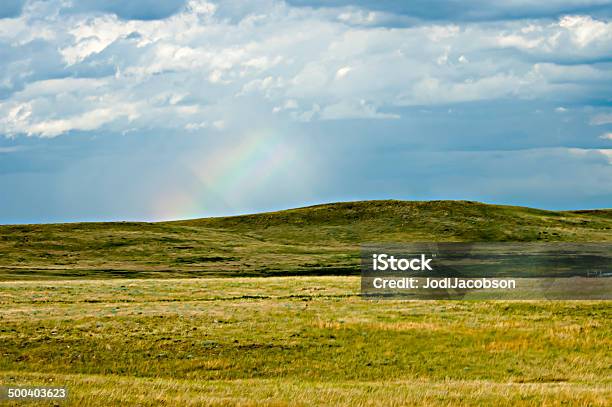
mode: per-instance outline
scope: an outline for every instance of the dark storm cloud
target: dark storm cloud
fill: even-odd
[[[178,12],[185,5],[185,0],[130,0],[126,1],[118,0],[79,0],[74,2],[74,6],[70,11],[83,12],[99,12],[112,13],[123,19],[148,20],[153,20],[166,18]]]
[[[25,0],[3,0],[0,3],[0,18],[9,18],[18,16],[21,13]]]
[[[421,20],[476,21],[548,18],[555,18],[565,14],[587,14],[595,16],[606,17],[612,15],[612,2],[605,0],[563,0],[541,1],[507,1],[467,0],[414,0],[410,1],[394,0],[287,0],[290,5],[308,7],[345,7],[350,6],[375,11],[411,17]]]

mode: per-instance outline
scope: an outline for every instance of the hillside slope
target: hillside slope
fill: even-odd
[[[134,277],[170,277],[234,275],[248,276],[290,274],[340,274],[355,273],[358,269],[359,244],[365,242],[458,241],[568,241],[583,242],[612,241],[612,210],[597,210],[562,212],[540,210],[521,207],[491,205],[465,201],[364,201],[321,205],[283,211],[241,216],[154,223],[128,222],[0,226],[0,279],[46,278],[71,277],[77,278]]]

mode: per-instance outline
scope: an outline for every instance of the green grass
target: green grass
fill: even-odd
[[[588,242],[612,241],[612,210],[559,212],[458,201],[409,202],[405,201],[370,201],[323,205],[263,214],[172,222],[146,223],[127,222],[0,226],[0,280],[40,278],[116,278],[236,276],[313,275],[342,275],[358,273],[359,244],[367,242],[462,241],[474,242],[495,241],[555,241]]]
[[[55,281],[0,282],[1,343],[0,382],[7,384],[52,384],[70,386],[70,405],[199,404],[404,405],[418,402],[430,404],[554,404],[605,405],[612,395],[612,329],[609,302],[395,301],[361,299],[358,277],[276,277],[272,278],[242,278]]]
[[[612,318],[609,301],[424,301],[368,300],[359,296],[358,259],[360,242],[456,241],[543,241],[612,242],[612,210],[559,212],[465,202],[423,202],[377,201],[325,205],[257,215],[155,223],[96,223],[0,226],[0,385],[27,385],[68,386],[70,397],[66,405],[194,405],[361,405],[565,405],[606,406],[612,398]]]

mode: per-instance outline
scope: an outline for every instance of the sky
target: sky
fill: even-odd
[[[487,1],[481,0],[310,0],[212,1],[190,0],[3,0],[0,4],[0,224],[116,220],[165,220],[259,212],[329,202],[372,199],[460,199],[552,209],[612,208],[612,0]]]

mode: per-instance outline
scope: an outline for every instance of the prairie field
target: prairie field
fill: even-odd
[[[560,212],[465,202],[434,201],[430,202],[375,201],[325,205],[256,215],[155,223],[122,222],[0,226],[0,386],[67,386],[69,399],[55,404],[75,406],[150,405],[359,405],[568,405],[605,406],[612,398],[612,318],[609,301],[372,300],[360,296],[359,244],[369,242],[612,242],[612,210]],[[24,403],[0,401],[8,406]]]
[[[300,275],[340,275],[359,274],[360,245],[364,243],[385,242],[612,242],[612,210],[564,211],[551,211],[512,206],[490,205],[468,201],[364,201],[331,204],[251,215],[155,223],[133,222],[81,223],[0,226],[0,280],[49,279],[226,277]]]
[[[0,381],[6,385],[66,385],[70,394],[67,405],[398,405],[415,404],[460,405],[559,405],[606,405],[612,397],[612,331],[609,301],[410,301],[361,299],[358,277],[318,277],[224,278],[192,279],[133,279],[0,282],[0,344]]]

